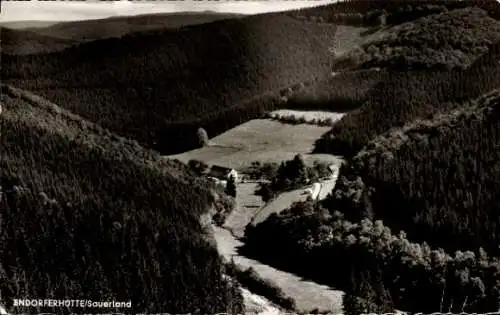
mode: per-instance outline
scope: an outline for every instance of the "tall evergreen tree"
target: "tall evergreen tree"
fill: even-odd
[[[297,154],[292,161],[292,168],[294,176],[293,177],[295,183],[298,184],[303,184],[307,182],[308,176],[308,172],[307,167],[305,163],[303,155],[299,154]]]

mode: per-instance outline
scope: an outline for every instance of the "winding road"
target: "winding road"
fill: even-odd
[[[342,314],[342,302],[343,292],[331,288],[327,286],[318,284],[314,282],[305,280],[297,275],[279,270],[255,260],[242,256],[238,254],[238,247],[243,246],[243,243],[235,238],[228,230],[213,225],[218,251],[227,260],[233,259],[236,265],[246,269],[252,267],[261,278],[266,279],[274,283],[282,289],[286,296],[294,298],[296,302],[297,311],[308,313],[315,309],[330,312],[336,314]]]
[[[244,269],[252,267],[259,276],[275,284],[282,289],[285,295],[294,299],[299,312],[309,313],[314,309],[335,314],[342,314],[342,302],[343,292],[305,279],[292,273],[286,272],[241,255],[238,252],[238,248],[244,245],[236,236],[241,236],[246,224],[257,224],[265,220],[271,213],[280,212],[290,207],[292,203],[306,198],[303,193],[305,189],[300,189],[283,193],[274,200],[264,205],[259,197],[253,195],[257,184],[244,183],[238,187],[238,193],[242,203],[230,216],[223,228],[212,225],[219,253],[228,261],[233,260],[235,264]],[[324,199],[334,188],[337,178],[338,172],[334,172],[331,178],[321,181],[317,194],[318,199]],[[269,314],[280,314],[273,310]],[[257,207],[252,210],[251,206]]]

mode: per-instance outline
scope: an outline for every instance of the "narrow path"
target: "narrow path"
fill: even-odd
[[[237,249],[244,244],[237,239],[226,229],[214,226],[215,236],[219,253],[227,260],[233,259],[236,265],[246,269],[252,267],[259,276],[272,282],[281,288],[286,295],[295,299],[298,312],[310,313],[314,308],[323,311],[327,311],[336,314],[342,314],[342,300],[343,292],[336,290],[324,285],[320,285],[311,281],[307,281],[294,274],[279,270],[255,260],[239,255]]]
[[[295,201],[304,201],[308,197],[304,193],[304,188],[283,193],[271,202],[264,204],[259,196],[253,195],[258,184],[246,182],[238,184],[237,193],[238,208],[227,218],[223,227],[213,226],[218,251],[225,259],[234,261],[241,268],[246,269],[252,267],[259,276],[275,284],[282,289],[285,295],[295,300],[298,311],[308,313],[315,309],[334,314],[342,314],[342,300],[343,292],[314,282],[305,280],[295,274],[283,271],[244,256],[238,254],[238,248],[244,245],[238,238],[243,236],[245,227],[249,224],[257,224],[265,220],[271,213],[278,213],[289,208]],[[334,172],[332,178],[321,181],[319,187],[315,187],[315,194],[318,199],[323,199],[334,189],[338,172]],[[279,314],[274,309],[268,314]]]

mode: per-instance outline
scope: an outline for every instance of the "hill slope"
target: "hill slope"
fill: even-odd
[[[405,230],[412,238],[451,250],[464,250],[482,247],[493,253],[498,253],[498,243],[500,234],[498,217],[498,189],[500,172],[498,139],[500,134],[500,125],[498,121],[498,107],[500,103],[500,92],[497,90],[476,101],[465,104],[463,108],[425,120],[415,122],[401,129],[395,129],[376,138],[355,157],[348,168],[342,170],[339,184],[331,201],[333,206],[346,212],[346,216],[356,219],[361,217],[380,218],[386,221],[392,228]],[[355,201],[351,196],[363,196]]]
[[[496,87],[500,84],[500,43],[489,47],[489,52],[483,55],[468,68],[443,71],[436,70],[395,72],[385,81],[375,86],[367,97],[367,101],[358,109],[344,116],[334,127],[317,142],[316,151],[323,153],[327,153],[354,155],[372,138],[394,127],[401,126],[418,118],[425,117],[439,111],[458,106],[464,101],[478,97]]]
[[[0,224],[0,288],[3,301],[9,309],[13,298],[43,298],[70,299],[80,295],[95,301],[131,301],[132,312],[215,313],[219,312],[242,313],[241,295],[235,284],[223,278],[221,260],[199,220],[214,200],[209,190],[186,173],[185,166],[174,161],[166,161],[153,152],[141,148],[137,143],[119,137],[27,92],[2,86],[3,110],[0,116],[1,143],[0,162],[0,206],[2,213]],[[98,309],[73,308],[73,312],[87,312]],[[47,308],[34,311],[52,311]],[[16,311],[25,311],[18,307]]]
[[[469,65],[479,56],[487,51],[488,45],[500,40],[500,22],[490,17],[487,11],[476,8],[465,8],[431,15],[390,28],[379,39],[365,44],[359,49],[352,52],[348,58],[354,59],[351,63],[360,63],[362,67],[389,67],[397,69],[424,69],[438,66],[444,68],[465,67]]]
[[[395,308],[413,312],[489,312],[498,310],[500,266],[498,262],[499,212],[498,198],[500,169],[500,111],[500,90],[496,89],[455,109],[392,130],[374,139],[341,169],[339,179],[332,195],[322,204],[300,203],[246,231],[246,254],[303,276],[313,278],[363,298],[379,307],[378,312],[390,312]]]
[[[12,29],[20,29],[37,28],[41,28],[50,26],[55,24],[59,22],[60,21],[47,21],[29,20],[26,20],[22,21],[14,21],[0,22],[0,26]]]
[[[303,20],[320,21],[328,23],[335,23],[347,25],[382,27],[386,25],[392,26],[418,19],[434,14],[446,12],[450,10],[461,9],[469,7],[477,7],[487,11],[491,17],[496,19],[500,18],[500,8],[496,0],[470,0],[466,1],[458,0],[352,0],[346,0],[320,6],[289,11],[287,14],[295,18]]]
[[[96,41],[58,53],[33,56],[16,56],[4,55],[3,79],[16,85],[25,87],[59,104],[64,104],[72,111],[115,132],[138,140],[142,144],[159,150],[165,153],[175,153],[189,149],[197,145],[196,130],[201,126],[206,128],[209,136],[214,136],[244,121],[260,115],[270,101],[259,97],[270,91],[278,91],[290,85],[330,74],[331,56],[328,47],[335,35],[335,25],[311,25],[283,15],[256,15],[242,19],[218,21],[200,26],[191,26],[179,31],[155,31],[128,35],[121,38]]]
[[[167,28],[174,29],[190,25],[209,23],[218,20],[241,17],[243,15],[236,14],[212,12],[184,12],[153,14],[145,14],[133,16],[120,16],[100,19],[80,21],[60,22],[44,27],[32,27],[27,29],[31,31],[43,35],[57,38],[74,40],[78,42],[86,42],[113,37],[120,37],[128,33]]]
[[[68,39],[61,39],[39,34],[31,31],[10,29],[5,27],[0,27],[1,43],[2,43],[1,48],[3,54],[26,55],[36,53],[44,53],[62,50],[78,42]]]

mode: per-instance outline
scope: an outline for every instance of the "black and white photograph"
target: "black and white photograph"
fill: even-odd
[[[0,17],[0,315],[97,314],[255,315],[474,314],[500,314],[500,0],[229,0],[3,1]]]

